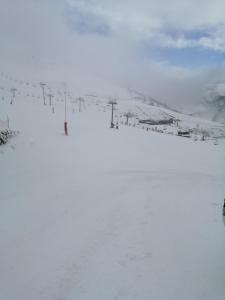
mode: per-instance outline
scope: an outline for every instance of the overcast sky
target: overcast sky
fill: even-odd
[[[75,74],[80,71],[104,78],[122,87],[133,87],[168,103],[181,105],[189,103],[194,103],[201,98],[207,86],[213,82],[225,79],[225,0],[155,0],[12,0],[0,0],[0,25],[1,47],[0,51],[2,63],[8,61],[12,63],[21,62],[32,57],[43,62],[62,64],[74,69]]]

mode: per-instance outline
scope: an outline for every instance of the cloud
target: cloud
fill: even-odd
[[[160,0],[156,1],[150,0],[138,0],[140,1],[125,0],[121,1],[117,0],[98,0],[94,1],[86,0],[68,0],[68,6],[81,12],[95,15],[96,18],[104,18],[110,28],[113,30],[114,34],[129,36],[134,39],[149,40],[162,46],[167,47],[181,48],[192,47],[202,47],[214,49],[216,51],[225,51],[225,47],[224,43],[225,37],[225,22],[224,18],[225,4],[224,0],[194,0],[186,1],[178,0],[168,1]],[[192,38],[195,32],[204,34]],[[174,36],[173,32],[176,32],[176,36]]]
[[[66,10],[66,15],[68,24],[71,29],[81,34],[91,34],[102,35],[102,36],[111,34],[110,33],[110,27],[108,23],[100,16],[96,15],[92,12],[83,11],[78,8],[73,8],[69,7],[71,8]]]
[[[184,1],[178,0],[165,1],[141,0],[137,1],[129,0],[0,0],[0,34],[1,38],[0,59],[1,66],[6,69],[17,64],[16,72],[24,72],[24,68],[38,69],[41,76],[58,77],[77,82],[82,78],[101,78],[118,86],[138,89],[164,101],[181,106],[194,103],[202,96],[207,85],[213,80],[224,78],[225,44],[225,21],[224,17],[225,1],[195,0]],[[94,80],[89,79],[87,85]]]

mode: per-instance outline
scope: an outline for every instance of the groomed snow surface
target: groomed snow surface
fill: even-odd
[[[5,300],[193,300],[225,300],[225,228],[222,221],[222,206],[225,195],[225,144],[221,139],[216,147],[212,141],[202,142],[123,126],[118,130],[109,128],[110,120],[110,111],[103,112],[95,105],[88,105],[81,113],[68,109],[69,137],[63,136],[64,109],[63,103],[56,106],[54,115],[49,107],[35,101],[28,100],[12,105],[0,102],[1,117],[9,115],[11,128],[20,131],[19,135],[11,139],[7,145],[0,147],[0,299]]]

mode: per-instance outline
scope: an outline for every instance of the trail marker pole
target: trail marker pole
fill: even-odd
[[[123,115],[126,117],[126,121],[125,124],[128,125],[129,123],[129,118],[135,117],[134,116],[134,114],[130,112],[128,112]]]
[[[77,98],[77,99],[79,103],[79,112],[83,111],[82,110],[82,103],[84,103],[84,99],[81,97]]]
[[[49,100],[49,104],[52,108],[52,113],[54,113],[55,109],[54,111],[53,99],[54,95],[52,94],[48,94]]]
[[[12,96],[10,103],[10,104],[14,104],[13,103],[15,99],[15,94],[17,90],[16,88],[11,88]]]
[[[65,98],[65,115],[64,130],[65,136],[68,136],[68,132],[67,119],[67,101],[66,92],[64,92]]]
[[[43,104],[46,105],[45,92],[45,88],[46,84],[42,82],[41,84],[40,82],[40,85],[42,89],[43,100]]]
[[[49,105],[52,106],[52,102],[53,94],[48,94],[49,100]]]

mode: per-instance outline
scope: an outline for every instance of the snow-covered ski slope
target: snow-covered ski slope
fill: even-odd
[[[77,103],[68,103],[68,121],[69,137],[63,135],[64,109],[64,101],[55,101],[55,113],[53,114],[50,106],[42,104],[41,91],[39,97],[17,97],[13,105],[9,104],[9,98],[0,99],[0,119],[9,118],[11,128],[21,132],[0,149],[0,300],[132,300],[169,300],[225,300],[225,229],[222,219],[222,206],[225,193],[225,144],[222,138],[216,147],[211,140],[202,142],[121,125],[119,130],[109,128],[111,113],[106,101],[94,100],[90,96],[79,114]],[[119,111],[125,105],[124,112],[129,107],[124,102],[118,104]],[[143,110],[145,104],[137,104]]]
[[[100,107],[106,109],[107,104],[110,99],[116,99],[119,104],[117,108],[119,115],[123,115],[129,112],[133,114],[133,118],[130,120],[131,124],[135,123],[135,119],[143,119],[160,120],[172,118],[179,121],[177,126],[165,128],[176,135],[178,129],[189,130],[194,130],[194,133],[200,137],[205,131],[212,138],[225,138],[225,125],[200,118],[194,117],[180,113],[169,108],[153,99],[149,102],[147,96],[137,97],[136,92],[119,87],[99,78],[91,77],[84,78],[82,74],[76,77],[75,84],[70,82],[68,84],[64,81],[59,79],[54,74],[54,69],[48,74],[43,78],[43,72],[37,72],[29,66],[29,73],[27,70],[23,72],[23,76],[12,72],[0,72],[0,101],[8,103],[12,98],[12,88],[16,88],[15,95],[15,101],[20,102],[33,100],[37,103],[43,102],[42,90],[40,86],[40,82],[45,84],[46,103],[49,103],[49,94],[53,94],[53,105],[56,106],[56,104],[65,100],[64,91],[67,91],[69,103],[75,103],[78,97],[82,97],[88,102],[97,104]],[[3,110],[0,115],[4,122],[7,118]],[[71,108],[76,106],[71,104]],[[87,80],[87,86],[84,85]]]

